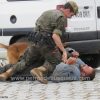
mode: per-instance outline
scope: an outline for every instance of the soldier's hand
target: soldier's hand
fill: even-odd
[[[76,59],[78,59],[74,57],[70,57],[67,61],[66,64],[70,64],[68,65],[75,64],[76,63]]]

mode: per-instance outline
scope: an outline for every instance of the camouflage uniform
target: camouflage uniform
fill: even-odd
[[[29,47],[24,54],[17,63],[13,65],[11,64],[6,65],[1,72],[5,71],[9,68],[11,67],[14,68],[14,72],[12,73],[15,73],[19,71],[21,71],[26,68],[26,67],[31,65],[32,63],[33,62],[40,58],[41,56],[45,58],[45,61],[43,65],[48,71],[48,72],[52,72],[55,69],[56,65],[60,63],[61,61],[61,54],[57,48],[56,49],[55,44],[52,39],[52,33],[56,33],[61,36],[63,35],[61,34],[65,32],[66,21],[67,22],[66,18],[65,18],[63,13],[61,12],[63,11],[57,10],[50,10],[45,12],[37,19],[35,31],[34,33],[30,33],[28,36],[29,42],[30,40],[30,45]]]

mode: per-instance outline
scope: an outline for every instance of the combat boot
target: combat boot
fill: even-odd
[[[35,78],[40,82],[44,84],[47,84],[48,83],[47,79],[44,78],[44,73],[47,72],[47,69],[42,66],[41,67],[35,68],[33,68],[30,72],[33,77],[37,77]]]
[[[1,74],[0,75],[0,79],[1,81],[5,81],[11,76],[12,76],[14,70],[15,69],[11,68],[9,69],[5,72]]]

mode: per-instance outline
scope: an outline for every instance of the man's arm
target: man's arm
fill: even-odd
[[[52,37],[56,45],[60,50],[63,54],[62,55],[62,59],[65,64],[67,60],[67,53],[61,41],[61,39],[59,35],[55,33],[53,33]]]

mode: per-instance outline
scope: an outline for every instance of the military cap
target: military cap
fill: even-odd
[[[76,2],[72,1],[68,1],[64,6],[66,6],[68,2],[70,4],[72,8],[75,15],[77,14],[78,10],[78,4],[77,6]]]

